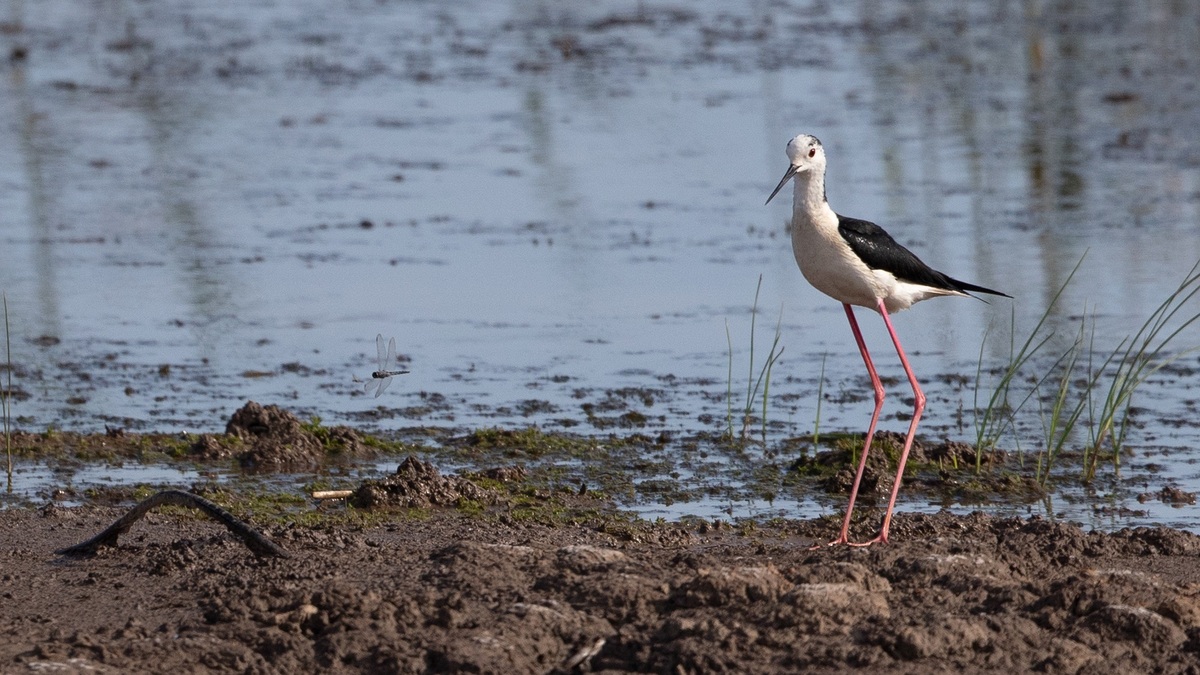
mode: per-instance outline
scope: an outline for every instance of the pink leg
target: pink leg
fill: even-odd
[[[878,310],[883,318],[914,393],[915,403],[912,417],[898,465],[898,469],[879,535],[872,540],[855,545],[865,546],[877,542],[886,543],[896,501],[900,488],[905,466],[915,435],[918,424],[926,404],[926,398],[921,389],[902,348],[900,341],[892,325],[884,303],[881,299],[878,304]],[[875,420],[873,417],[871,431],[873,433]],[[879,413],[878,404],[875,415],[876,419]],[[859,475],[863,470],[860,463]],[[851,504],[853,504],[853,493]]]
[[[871,445],[884,400],[884,390],[876,371],[862,336],[853,311],[849,304],[844,304],[844,308],[861,354],[871,379],[874,392],[875,407],[865,439],[859,463],[851,491],[844,521],[839,536],[826,545],[849,544],[848,536],[852,513],[862,477],[864,472],[868,453]]]

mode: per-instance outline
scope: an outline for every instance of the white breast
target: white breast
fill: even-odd
[[[826,206],[828,214],[819,214],[817,218],[811,219],[804,217],[802,213],[794,214],[792,226],[792,242],[794,255],[803,275],[810,284],[820,291],[840,302],[876,309],[878,299],[889,295],[889,289],[897,283],[890,273],[870,270],[852,251],[838,232],[836,215]]]

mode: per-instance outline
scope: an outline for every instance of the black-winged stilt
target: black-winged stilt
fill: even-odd
[[[784,176],[768,199],[768,204],[790,179],[795,179],[791,235],[794,254],[803,275],[812,286],[843,304],[858,347],[872,381],[875,405],[850,494],[847,510],[839,536],[828,544],[868,545],[887,541],[890,524],[905,465],[926,400],[902,348],[889,316],[922,300],[938,296],[967,296],[974,292],[1010,297],[1004,293],[954,279],[928,266],[874,223],[838,215],[827,203],[825,189],[826,156],[822,144],[814,136],[801,134],[789,141],[786,150],[791,163]],[[915,404],[889,501],[878,536],[861,544],[850,542],[848,536],[853,508],[884,399],[884,390],[867,349],[851,306],[863,306],[881,314],[914,393]]]

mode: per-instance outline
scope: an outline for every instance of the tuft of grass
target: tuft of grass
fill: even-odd
[[[331,454],[337,454],[345,450],[345,446],[341,439],[337,438],[331,428],[323,425],[321,416],[314,415],[310,417],[309,421],[300,423],[302,430],[308,433],[321,443],[324,452]]]
[[[734,436],[733,417],[733,393],[732,389],[733,381],[733,346],[728,319],[726,319],[725,325],[727,341],[728,355],[727,394],[727,435],[731,440]]]
[[[1173,355],[1169,354],[1168,347],[1184,330],[1200,319],[1200,311],[1188,316],[1170,332],[1165,332],[1176,316],[1200,291],[1200,262],[1196,262],[1171,294],[1156,308],[1132,337],[1122,341],[1106,360],[1097,375],[1097,380],[1111,362],[1116,364],[1098,414],[1093,405],[1089,405],[1091,420],[1091,441],[1084,454],[1083,478],[1086,483],[1094,479],[1106,442],[1114,469],[1119,470],[1121,453],[1128,428],[1132,400],[1135,392],[1147,379],[1163,368],[1199,347],[1193,346]],[[1094,387],[1088,387],[1088,399],[1091,404]]]
[[[822,355],[821,367],[818,384],[816,406],[812,438],[812,446],[815,453],[819,446],[820,432],[821,409],[823,398],[823,390],[825,378],[825,368],[828,354],[827,352]]]
[[[1043,331],[1049,315],[1082,263],[1082,256],[1020,349],[1016,349],[1014,336],[1008,364],[1002,369],[1000,379],[985,408],[978,407],[983,351],[982,345],[976,385],[976,474],[980,473],[983,452],[994,449],[1002,436],[1011,433],[1019,453],[1021,440],[1015,432],[1015,417],[1032,397],[1038,403],[1043,435],[1035,469],[1035,481],[1044,489],[1055,464],[1086,414],[1090,437],[1081,454],[1080,479],[1086,484],[1094,480],[1102,461],[1110,461],[1117,472],[1129,426],[1133,397],[1138,388],[1158,371],[1200,347],[1194,346],[1175,353],[1168,351],[1180,334],[1200,319],[1200,312],[1180,314],[1200,292],[1200,262],[1193,266],[1166,299],[1156,307],[1133,336],[1122,339],[1110,353],[1098,352],[1095,343],[1095,317],[1089,325],[1087,311],[1083,314],[1072,343],[1047,366],[1025,376],[1024,371],[1044,349],[1054,334]],[[1014,406],[1017,383],[1029,383],[1029,389]],[[1085,363],[1086,375],[1080,376]]]
[[[981,473],[983,454],[995,449],[1000,438],[1014,428],[1014,421],[1017,414],[1035,393],[1048,374],[1038,380],[1038,384],[1014,406],[1009,398],[1013,395],[1013,386],[1023,368],[1041,351],[1053,336],[1053,332],[1041,334],[1054,307],[1082,264],[1086,251],[1053,297],[1031,332],[1018,351],[1015,346],[1016,332],[1015,307],[1012,311],[1011,322],[1009,363],[1002,370],[1000,379],[984,408],[980,409],[979,404],[980,383],[982,379],[983,357],[986,335],[981,343],[973,399],[976,433],[975,451],[976,455],[975,473]]]
[[[1086,406],[1087,398],[1079,395],[1072,404],[1073,389],[1072,384],[1083,352],[1084,338],[1088,334],[1085,311],[1077,334],[1071,346],[1048,370],[1059,372],[1058,382],[1049,401],[1049,411],[1045,410],[1047,405],[1039,395],[1038,400],[1043,430],[1044,445],[1038,454],[1035,469],[1035,480],[1041,488],[1046,489],[1051,470],[1073,432]],[[1094,351],[1095,321],[1093,317],[1088,349],[1089,360]]]
[[[755,385],[755,392],[761,382],[762,388],[762,425],[761,434],[763,443],[766,443],[768,416],[768,410],[769,390],[772,368],[781,356],[784,350],[779,344],[781,340],[782,310],[782,304],[777,322],[774,338],[765,364]]]
[[[755,360],[756,322],[762,279],[761,273],[758,278],[751,314],[749,366],[745,403],[742,409],[742,423],[741,440],[747,440],[749,426],[753,419],[753,411],[758,399],[758,391],[762,391],[762,406],[761,427],[762,441],[765,445],[768,423],[768,411],[770,376],[773,367],[785,349],[781,347],[782,305],[775,331],[775,335],[765,362],[755,375]],[[727,321],[726,330],[729,353],[729,371],[727,387],[727,434],[731,440],[735,437],[733,417],[733,348]]]

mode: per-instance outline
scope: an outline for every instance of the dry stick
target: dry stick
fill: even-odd
[[[59,555],[78,556],[94,554],[103,546],[116,546],[118,537],[155,507],[165,504],[197,508],[213,519],[223,524],[258,556],[289,557],[286,551],[215,503],[194,494],[179,490],[165,490],[145,499],[101,533],[84,542],[56,551]]]
[[[344,498],[354,495],[354,490],[318,490],[312,493],[312,497],[315,500],[344,500]]]

